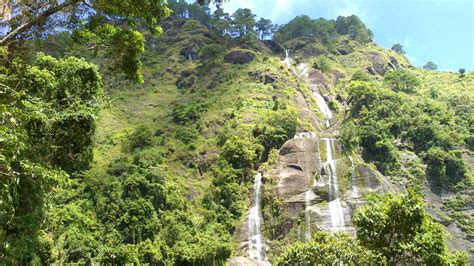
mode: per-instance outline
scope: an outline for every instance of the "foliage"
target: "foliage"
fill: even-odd
[[[256,22],[256,29],[259,34],[259,38],[263,40],[267,37],[273,34],[275,27],[272,23],[271,20],[263,18],[259,18],[261,19]]]
[[[405,54],[405,50],[404,52],[403,47],[401,44],[397,43],[395,44],[391,47],[391,51],[392,50],[400,54]]]
[[[327,232],[322,231],[312,234],[312,239],[308,242],[303,243],[299,242],[289,246],[277,257],[276,265],[292,265],[296,264],[301,265],[333,265],[342,263],[347,264],[353,264],[357,265],[362,264],[383,264],[383,258],[377,253],[367,249],[361,245],[359,241],[352,236],[346,233],[336,233],[334,236]]]
[[[201,103],[195,103],[197,104],[192,104],[188,105],[184,104],[177,104],[174,108],[171,114],[173,121],[174,122],[178,124],[183,125],[196,122],[199,118],[201,114],[207,110],[207,106],[205,104]]]
[[[139,126],[134,130],[130,136],[129,140],[130,142],[130,149],[133,150],[140,148],[143,148],[150,145],[152,141],[153,132],[146,126],[142,125],[140,126]]]
[[[254,28],[256,24],[255,17],[256,15],[252,14],[251,10],[247,8],[240,8],[236,10],[232,16],[233,18],[232,24],[234,31],[238,36],[239,38],[250,37],[254,36],[256,34]]]
[[[226,47],[218,44],[209,44],[202,47],[199,52],[199,57],[202,61],[207,62],[214,62],[217,60],[215,59],[220,60],[227,50]]]
[[[465,179],[466,171],[466,167],[460,155],[452,151],[447,152],[442,149],[438,147],[431,147],[427,152],[425,158],[428,167],[427,170],[427,174],[433,182],[433,187],[438,191],[445,185],[449,186],[453,186],[457,184]]]
[[[320,38],[322,42],[326,44],[330,41],[331,37],[335,33],[334,24],[333,22],[323,19],[312,20],[307,16],[298,16],[294,18],[289,22],[281,27],[277,30],[274,36],[274,40],[283,43],[292,39],[300,37],[312,37],[314,36]]]
[[[236,136],[231,136],[225,143],[222,148],[221,157],[231,164],[234,169],[252,169],[253,163],[257,157],[257,148],[249,139],[243,138]]]
[[[373,37],[373,33],[363,23],[356,15],[352,15],[347,17],[342,16],[338,16],[335,22],[334,27],[337,33],[343,35],[348,35],[355,40],[359,42],[364,43],[370,42]]]
[[[39,53],[33,65],[25,64],[19,60],[13,61],[9,69],[0,74],[0,81],[3,95],[0,101],[0,109],[2,113],[0,169],[2,169],[0,216],[5,218],[1,225],[0,231],[4,232],[0,249],[4,256],[4,260],[13,264],[30,261],[37,254],[44,260],[45,239],[38,236],[38,231],[44,221],[45,208],[48,204],[51,190],[65,181],[67,175],[64,171],[71,173],[88,167],[92,157],[92,147],[96,116],[101,99],[102,83],[96,66],[74,57],[59,60]]]
[[[399,92],[399,91],[407,93],[414,93],[419,85],[420,85],[420,83],[416,76],[412,73],[407,70],[399,70],[395,71],[389,71],[389,72],[385,74],[384,81],[395,91]]]
[[[430,70],[437,70],[438,68],[438,67],[434,62],[430,61],[428,61],[423,67],[423,69]]]
[[[319,70],[324,73],[329,73],[331,69],[331,61],[327,56],[321,55],[323,56],[319,56],[313,63],[313,68],[315,68]]]
[[[279,110],[270,112],[268,116],[264,122],[257,125],[253,130],[253,134],[258,140],[262,144],[266,151],[269,151],[273,148],[279,148],[286,140],[290,139],[295,135],[296,131],[296,113],[290,110],[286,109],[279,109]]]
[[[406,194],[402,195],[396,195],[388,194],[381,196],[372,195],[369,199],[369,204],[358,209],[353,220],[356,227],[357,237],[363,245],[377,253],[381,253],[386,258],[389,263],[413,263],[434,264],[438,265],[445,264],[449,264],[454,261],[462,261],[463,257],[457,254],[450,254],[448,250],[445,238],[445,234],[441,225],[434,222],[424,208],[423,200],[417,195],[410,191]]]
[[[53,29],[65,22],[69,28],[74,30],[74,40],[91,45],[92,49],[104,52],[113,58],[115,68],[124,72],[131,79],[142,83],[140,55],[144,53],[144,40],[142,34],[138,31],[132,30],[144,26],[154,33],[160,33],[162,30],[159,24],[163,19],[170,15],[170,11],[167,7],[166,1],[160,0],[137,1],[137,0],[120,1],[112,3],[101,0],[95,0],[88,3],[76,0],[71,0],[62,2],[52,1],[31,4],[23,2],[12,2],[13,15],[2,28],[11,30],[0,41],[0,45],[7,45],[20,39],[29,38],[33,33],[47,35],[53,31],[41,26],[48,24]],[[61,12],[63,16],[56,16]]]

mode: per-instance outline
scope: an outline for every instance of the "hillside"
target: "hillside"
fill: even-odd
[[[225,35],[224,14],[211,15],[209,9],[195,4],[182,7],[170,0],[175,13],[160,24],[164,31],[159,37],[144,32],[146,41],[140,67],[143,83],[138,83],[115,71],[106,55],[74,42],[69,35],[56,35],[32,45],[34,52],[22,55],[26,62],[36,62],[20,80],[33,87],[37,84],[49,88],[67,81],[42,82],[52,76],[61,76],[63,61],[36,56],[36,52],[50,53],[51,43],[60,44],[54,50],[58,58],[77,56],[97,64],[101,75],[91,87],[104,85],[100,101],[86,100],[91,113],[91,145],[90,162],[71,170],[58,163],[53,169],[68,172],[47,194],[43,220],[35,230],[34,245],[21,248],[23,239],[6,227],[0,229],[0,240],[8,244],[1,248],[0,262],[75,263],[175,265],[285,265],[304,262],[363,264],[375,263],[463,264],[473,262],[474,104],[474,72],[463,74],[425,70],[414,67],[402,53],[382,48],[372,41],[372,33],[356,16],[340,17],[338,21],[297,17],[274,32],[272,41],[244,26],[231,35]],[[383,249],[374,235],[386,233],[390,227],[400,231],[387,233],[396,240]],[[9,85],[11,72],[1,73],[2,82]],[[72,135],[55,147],[66,145],[79,137]],[[314,26],[313,32],[303,32],[308,23]],[[81,61],[85,70],[98,69]],[[73,131],[86,124],[78,119]],[[78,81],[73,88],[86,86]],[[78,93],[76,102],[85,98]]]

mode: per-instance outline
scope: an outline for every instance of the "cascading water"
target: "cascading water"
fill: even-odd
[[[285,49],[285,56],[284,63],[288,66],[286,67],[290,67],[290,63],[289,50],[287,49]]]
[[[306,227],[305,232],[305,240],[308,241],[311,239],[311,224],[310,226],[311,220],[311,214],[309,208],[311,204],[311,190],[307,190],[305,194],[305,223]]]
[[[326,169],[329,176],[329,208],[331,220],[331,230],[334,231],[342,229],[345,225],[344,220],[344,215],[339,195],[338,179],[337,175],[336,166],[335,162],[333,158],[334,143],[334,139],[324,138],[323,140],[325,144],[326,148],[326,156],[327,160],[325,166],[326,164]]]
[[[355,169],[353,159],[350,155],[349,158],[351,162],[352,171],[351,174],[351,184],[353,193],[355,198],[357,198],[359,197],[359,193],[358,188],[356,184],[356,180]]]
[[[323,114],[325,118],[325,123],[327,128],[331,127],[330,126],[330,121],[332,118],[332,113],[327,104],[324,98],[315,90],[313,90],[313,94],[315,97],[317,103],[320,110]]]
[[[253,201],[252,206],[249,213],[248,223],[249,235],[249,245],[248,254],[250,258],[261,261],[266,261],[266,257],[263,248],[263,244],[261,232],[260,228],[261,224],[260,201],[260,191],[262,183],[261,181],[262,177],[261,173],[257,173],[254,180],[253,189]]]

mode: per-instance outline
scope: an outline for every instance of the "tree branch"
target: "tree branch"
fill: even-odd
[[[45,20],[50,16],[62,10],[67,7],[74,5],[82,1],[80,0],[69,0],[71,1],[66,1],[63,3],[59,5],[51,7],[41,14],[32,18],[28,21],[22,25],[10,32],[1,40],[0,41],[0,46],[5,45],[7,45],[13,41],[14,41],[17,36],[22,33],[25,32],[35,25],[39,24]]]

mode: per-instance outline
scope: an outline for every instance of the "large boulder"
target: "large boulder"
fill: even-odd
[[[311,85],[321,85],[325,88],[328,89],[329,86],[325,77],[321,71],[316,69],[311,69],[308,74],[308,80]]]
[[[237,64],[245,64],[249,63],[255,59],[255,55],[252,51],[241,49],[237,50],[233,50],[227,53],[224,57],[224,61],[228,63]]]

